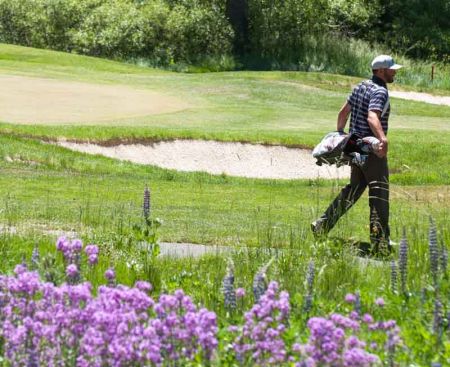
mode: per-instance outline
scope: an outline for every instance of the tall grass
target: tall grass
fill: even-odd
[[[325,72],[346,75],[365,77],[370,73],[370,65],[374,57],[380,54],[391,54],[395,57],[397,62],[404,65],[404,69],[398,75],[397,81],[401,84],[425,88],[432,88],[450,91],[450,65],[442,63],[435,63],[417,60],[412,60],[393,52],[379,44],[369,44],[368,42],[356,39],[325,34],[321,35],[315,34],[304,37],[299,49],[292,52],[292,59],[284,62],[274,60],[266,62],[265,66],[271,69],[281,69],[307,71]],[[435,72],[432,79],[432,68],[434,64]],[[251,67],[255,65],[248,61],[247,65]],[[260,68],[264,68],[264,63],[262,63]]]

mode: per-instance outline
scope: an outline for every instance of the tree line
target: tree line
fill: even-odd
[[[10,43],[124,60],[144,60],[155,66],[168,66],[182,63],[215,65],[219,68],[304,69],[323,69],[336,58],[340,58],[342,69],[366,52],[369,45],[377,45],[392,52],[414,58],[448,62],[450,58],[450,0],[241,0],[0,0],[0,42]],[[357,70],[336,70],[346,73],[357,73]]]

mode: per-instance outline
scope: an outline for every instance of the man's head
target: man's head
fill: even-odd
[[[396,64],[391,56],[385,55],[380,55],[375,57],[371,63],[373,74],[379,77],[387,83],[391,83],[394,81],[394,77],[396,73],[396,70],[400,69],[403,65]]]

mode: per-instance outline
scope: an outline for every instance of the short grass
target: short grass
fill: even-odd
[[[279,244],[285,246],[307,231],[310,240],[308,225],[325,207],[339,189],[339,182],[308,180],[255,180],[222,176],[213,176],[203,173],[183,173],[117,161],[112,159],[73,152],[48,144],[24,138],[10,137],[0,137],[1,145],[0,155],[8,158],[0,162],[0,196],[3,200],[1,219],[14,226],[19,226],[29,223],[46,223],[49,228],[75,229],[79,231],[94,229],[105,231],[114,230],[120,223],[134,221],[141,215],[142,193],[146,183],[151,187],[154,215],[163,219],[165,223],[161,230],[162,239],[167,241],[238,245]],[[447,218],[444,214],[450,205],[448,186],[408,186],[392,185],[393,226],[398,232],[403,224],[420,217],[425,221],[429,214],[439,218]],[[347,237],[353,234],[368,236],[366,199],[362,199],[341,222],[335,232]]]

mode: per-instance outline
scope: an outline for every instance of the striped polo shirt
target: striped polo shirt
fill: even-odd
[[[387,134],[388,128],[388,121],[390,112],[389,97],[387,87],[385,82],[374,74],[371,79],[362,82],[354,88],[347,100],[351,107],[350,133],[356,133],[363,137],[374,135],[368,124],[368,111],[377,111],[381,112],[381,116],[380,120],[384,133]]]

